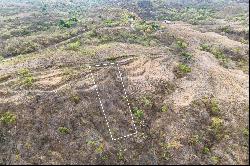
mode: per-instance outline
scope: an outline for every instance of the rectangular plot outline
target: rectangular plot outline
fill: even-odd
[[[92,70],[91,71],[92,66],[89,66],[89,69],[91,74],[95,89],[97,95],[101,108],[103,114],[105,119],[106,124],[108,128],[110,136],[112,141],[115,141],[120,139],[129,137],[137,134],[137,128],[135,124],[134,119],[131,108],[127,95],[127,93],[124,84],[121,71],[118,63],[102,63],[104,64],[96,65],[92,65],[95,67],[99,67],[113,65],[115,66],[116,65],[118,70],[120,79],[123,87],[123,91],[125,95],[127,102],[127,104],[129,108],[130,114],[132,121],[133,126],[135,130],[135,133],[130,134],[116,138],[113,138],[113,137],[112,133],[110,129],[109,122],[105,113],[101,99],[99,93],[98,87],[95,81],[95,79]]]

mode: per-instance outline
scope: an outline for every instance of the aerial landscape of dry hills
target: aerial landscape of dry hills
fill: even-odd
[[[25,164],[68,164],[115,165],[119,164],[154,165],[171,165],[176,164],[209,165],[247,165],[249,161],[249,0],[63,0],[0,0],[0,165]]]

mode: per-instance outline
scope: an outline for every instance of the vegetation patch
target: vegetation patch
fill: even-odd
[[[169,8],[166,10],[162,11],[160,15],[158,16],[160,20],[161,19],[173,21],[184,21],[195,25],[199,24],[203,24],[207,23],[212,22],[213,19],[215,15],[213,10],[208,8],[204,8],[196,7],[198,8],[192,7],[187,7],[185,8],[178,9],[174,8]]]
[[[6,125],[12,124],[16,122],[16,117],[13,113],[9,112],[7,112],[3,114],[0,118],[0,122],[4,123],[2,124],[8,124]]]
[[[31,87],[35,81],[35,80],[29,69],[25,68],[23,70],[22,68],[19,72],[20,79],[21,83],[24,87]]]
[[[168,112],[169,109],[167,105],[163,105],[161,109],[161,112]]]
[[[70,129],[69,129],[65,127],[59,127],[58,130],[61,134],[69,134],[70,133]]]
[[[137,118],[135,119],[141,120],[144,116],[144,111],[136,107],[132,110],[132,114]]]
[[[192,59],[193,55],[190,53],[185,51],[181,53],[181,55],[184,59],[186,61],[190,61]]]
[[[178,78],[180,78],[184,76],[192,71],[191,67],[190,67],[186,64],[182,63],[180,64],[175,68],[174,72]]]
[[[229,61],[229,60],[225,55],[220,49],[207,44],[201,44],[201,46],[200,46],[202,51],[204,51],[212,53],[215,57],[215,58],[219,60],[220,64],[221,64],[225,67],[227,67],[227,65]]]
[[[59,27],[64,28],[71,28],[74,24],[75,26],[78,21],[76,17],[73,17],[67,20],[60,20],[59,23]]]
[[[182,39],[177,39],[176,42],[177,49],[181,50],[185,50],[188,46],[188,43],[186,42]]]
[[[67,49],[70,50],[77,51],[79,48],[81,44],[79,40],[76,41],[71,43],[70,42],[67,46]]]

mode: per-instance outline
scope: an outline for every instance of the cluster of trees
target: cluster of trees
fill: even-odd
[[[73,17],[69,19],[65,21],[66,20],[61,20],[60,19],[59,26],[63,28],[63,27],[68,28],[72,27],[74,24],[75,26],[78,21],[79,20],[75,17]]]

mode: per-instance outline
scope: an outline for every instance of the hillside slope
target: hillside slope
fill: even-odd
[[[36,19],[41,23],[43,18],[49,17],[41,14],[25,15],[16,19],[22,19],[25,26],[18,30],[24,34],[16,33],[0,36],[2,41],[0,46],[3,57],[0,64],[0,164],[247,164],[249,160],[249,55],[249,42],[240,42],[241,36],[234,38],[227,34],[211,30],[203,31],[204,25],[195,25],[182,21],[173,21],[167,24],[162,20],[143,21],[143,17],[124,8],[108,8],[104,6],[83,12],[70,27],[59,27],[56,23],[60,22],[62,26],[66,26],[67,21],[75,18],[70,16],[59,19],[59,14],[51,13],[48,29],[38,30],[37,25],[29,22]],[[7,27],[14,26],[15,22],[11,21],[15,16],[6,22]],[[38,31],[25,34],[24,30],[26,28],[30,31],[32,27]],[[11,32],[1,27],[0,32]],[[44,22],[43,27],[48,23]]]

